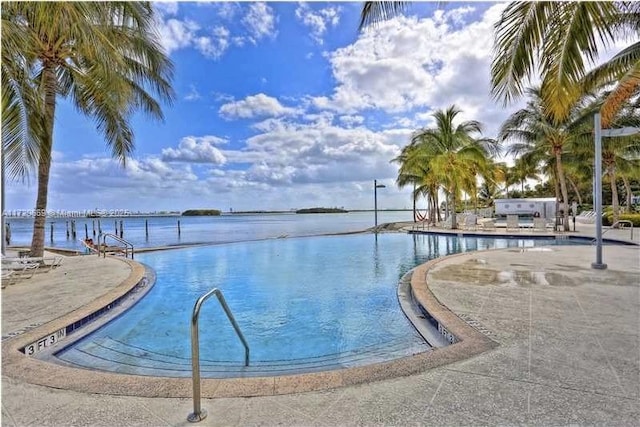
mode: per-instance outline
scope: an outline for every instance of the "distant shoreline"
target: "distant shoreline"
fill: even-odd
[[[69,220],[78,219],[88,219],[95,220],[99,219],[126,218],[143,218],[166,217],[173,217],[180,218],[182,213],[129,213],[131,214],[121,215],[87,216],[85,215],[81,216],[71,215],[66,216],[62,215],[58,215],[46,216],[47,220],[60,219],[65,219]],[[278,214],[295,215],[297,211],[286,210],[284,211],[245,211],[221,212],[219,216],[250,215],[273,215]],[[5,215],[5,219],[29,219],[33,220],[36,216],[32,215]],[[412,209],[378,209],[377,212],[412,212]],[[374,209],[354,209],[344,213],[346,214],[364,212],[369,212],[373,213]]]

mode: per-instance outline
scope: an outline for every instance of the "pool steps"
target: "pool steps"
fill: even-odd
[[[354,351],[327,355],[320,357],[303,359],[267,361],[251,360],[250,367],[245,367],[242,360],[232,361],[213,361],[201,358],[201,372],[203,377],[216,378],[269,376],[322,371],[363,365],[397,358],[430,350],[426,343],[408,348],[406,340],[399,340],[370,346]],[[191,377],[191,357],[179,357],[157,353],[141,348],[129,345],[110,338],[98,338],[56,354],[59,362],[77,367],[105,370],[115,372],[151,376],[178,377]]]

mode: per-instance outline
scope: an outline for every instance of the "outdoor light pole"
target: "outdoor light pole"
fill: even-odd
[[[640,132],[640,128],[630,127],[615,129],[601,129],[601,117],[599,113],[594,114],[595,142],[595,169],[594,173],[595,177],[595,186],[594,191],[595,195],[596,221],[596,261],[591,264],[592,268],[597,269],[607,269],[607,264],[603,263],[602,256],[602,140],[603,137],[616,137],[633,135]]]
[[[379,188],[383,188],[387,187],[383,184],[377,184],[377,180],[374,180],[374,209],[375,227],[374,229],[377,234],[377,227],[378,223],[377,216],[377,189]]]

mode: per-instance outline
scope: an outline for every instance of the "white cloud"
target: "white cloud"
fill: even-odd
[[[206,57],[213,59],[219,59],[225,52],[229,46],[229,37],[230,35],[229,30],[222,26],[216,26],[210,32],[213,37],[199,37],[194,40],[194,43],[198,51],[199,51]]]
[[[208,163],[221,165],[226,163],[227,159],[215,145],[227,144],[228,140],[214,136],[208,135],[200,137],[188,136],[181,139],[178,148],[166,148],[162,150],[162,161],[172,162]]]
[[[360,125],[364,123],[364,117],[359,115],[344,115],[339,117],[340,122],[349,127]]]
[[[157,21],[157,28],[161,44],[164,48],[167,54],[171,54],[174,51],[190,46],[196,36],[196,33],[199,28],[198,24],[192,21],[183,21],[175,19],[170,19],[166,21],[161,20]]]
[[[221,116],[228,119],[260,117],[271,116],[271,117],[297,113],[295,109],[282,106],[277,99],[261,93],[256,95],[248,96],[243,100],[228,103],[221,106],[219,112]]]
[[[178,2],[174,1],[157,1],[153,3],[154,8],[157,9],[160,14],[167,15],[176,15],[179,7]]]
[[[371,109],[377,109],[389,113],[411,112],[417,108],[432,110],[446,107],[455,103],[463,110],[463,119],[492,120],[488,123],[489,132],[495,132],[501,119],[508,114],[488,97],[490,85],[490,69],[493,41],[493,27],[505,5],[497,3],[484,12],[480,20],[465,26],[460,25],[471,11],[471,6],[436,13],[434,18],[399,17],[385,22],[362,33],[356,42],[327,54],[337,85],[331,96],[320,96],[313,98],[314,107],[321,109],[330,109],[343,114],[352,114]]]
[[[184,96],[184,100],[189,101],[193,101],[201,99],[201,96],[193,84],[192,85],[191,83],[189,92]]]
[[[335,27],[339,23],[341,8],[332,6],[321,9],[316,11],[312,9],[305,3],[301,3],[296,10],[295,13],[297,19],[310,29],[310,35],[314,41],[321,45],[323,44],[323,36],[329,26]]]
[[[241,21],[248,31],[250,35],[250,40],[253,44],[265,37],[273,38],[277,35],[277,31],[275,29],[276,18],[273,13],[273,9],[263,2],[256,2],[249,5],[247,12]]]
[[[228,1],[226,2],[222,2],[214,4],[217,9],[218,16],[223,19],[229,21],[233,20],[233,19],[240,10],[239,4],[232,2]]]

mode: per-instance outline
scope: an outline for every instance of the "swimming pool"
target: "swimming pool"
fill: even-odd
[[[156,270],[157,281],[153,289],[133,308],[92,334],[57,353],[56,357],[66,363],[93,369],[153,376],[187,377],[191,375],[190,342],[190,316],[196,299],[215,286],[221,289],[251,348],[251,365],[243,367],[244,350],[219,305],[213,299],[202,308],[200,319],[201,372],[203,377],[265,376],[343,368],[391,360],[429,350],[429,346],[404,316],[397,301],[397,284],[402,275],[417,265],[439,256],[479,249],[534,246],[556,244],[556,239],[523,238],[459,237],[452,235],[361,234],[361,235],[282,239],[191,248],[140,254],[137,259]]]

